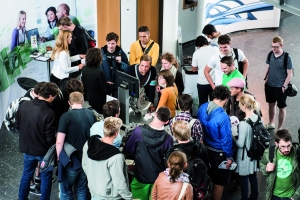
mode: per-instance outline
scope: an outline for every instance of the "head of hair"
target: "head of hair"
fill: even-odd
[[[103,106],[103,114],[104,118],[110,117],[114,117],[119,113],[120,109],[120,104],[118,100],[113,100],[106,102]]]
[[[187,162],[187,158],[185,154],[183,152],[179,151],[175,151],[170,154],[170,155],[167,162],[169,166],[170,170],[169,169],[170,182],[172,183],[176,182],[176,180],[180,175],[183,171]]]
[[[20,20],[22,16],[22,15],[26,15],[26,12],[22,10],[18,13],[18,16],[17,27],[20,27],[21,22],[20,24]]]
[[[69,15],[70,11],[70,9],[68,5],[64,3],[60,5],[66,12],[67,15]]]
[[[221,58],[220,62],[227,65],[228,66],[232,66],[234,64],[234,60],[232,56],[225,56]]]
[[[202,31],[203,34],[208,35],[212,35],[213,32],[217,32],[217,31],[214,25],[210,24],[206,24],[208,25],[205,25]]]
[[[166,122],[170,119],[171,115],[169,108],[165,106],[160,107],[156,112],[156,115],[159,120],[163,122]]]
[[[52,11],[53,12],[55,16],[55,20],[54,20],[57,24],[58,19],[56,15],[56,8],[54,7],[50,7],[46,10],[45,14],[47,17],[47,13],[50,11]],[[47,19],[50,29],[51,27],[51,22]]]
[[[244,106],[249,110],[254,110],[258,111],[259,109],[259,103],[255,101],[255,100],[253,96],[248,94],[243,94],[245,95],[242,95],[239,101],[239,105],[243,105]]]
[[[50,82],[46,82],[46,83],[41,85],[40,89],[38,94],[40,94],[38,95],[44,98],[47,99],[51,96],[54,97],[59,94],[59,90],[58,86],[54,83]]]
[[[193,104],[193,98],[188,94],[183,94],[179,97],[178,101],[180,108],[183,111],[188,111],[192,108]]]
[[[84,91],[84,87],[82,81],[76,78],[71,78],[68,82],[67,80],[66,86],[66,90],[67,94],[71,94],[73,92],[78,92],[83,93]]]
[[[274,138],[276,143],[279,143],[280,140],[284,140],[282,141],[287,142],[291,141],[292,143],[292,137],[290,131],[286,129],[281,129],[279,130],[275,133]]]
[[[140,28],[139,26],[138,32],[144,32],[149,33],[149,28],[146,26],[141,26]]]
[[[72,92],[69,96],[69,102],[72,104],[83,104],[84,102],[84,98],[82,93],[78,92]]]
[[[67,41],[68,37],[70,37],[72,36],[72,32],[67,30],[60,30],[56,40],[55,42],[55,46],[51,56],[51,59],[54,60],[55,58],[56,53],[58,53],[58,54],[62,51],[67,51],[65,52],[69,53],[68,45],[69,45]]]
[[[65,26],[63,25],[70,26],[73,24],[71,19],[68,17],[63,16],[63,17],[60,18],[60,20],[58,20],[57,25],[58,28],[60,25]]]
[[[163,76],[166,82],[166,87],[170,87],[174,86],[174,77],[171,71],[169,70],[163,70],[158,73],[158,77],[161,76]]]
[[[171,63],[173,65],[178,69],[178,65],[177,61],[174,56],[174,55],[168,52],[166,53],[161,56],[161,60],[164,59]]]
[[[277,36],[272,39],[272,43],[279,43],[282,47],[283,43],[283,39],[279,36]]]
[[[189,139],[190,139],[191,135],[191,127],[190,127],[188,122],[182,120],[179,120],[175,121],[175,122],[172,127],[173,133],[175,138],[180,141],[185,141]]]
[[[145,55],[142,55],[140,59],[140,63],[143,61],[150,61],[150,66],[152,62],[152,60],[151,56],[147,55],[149,54],[143,54]]]
[[[225,34],[226,35],[220,35],[218,38],[218,44],[224,45],[227,44],[229,45],[231,42],[231,37],[230,39],[229,35]]]
[[[198,36],[195,41],[195,46],[197,47],[201,47],[205,45],[208,45],[209,44],[207,39],[203,36]]]
[[[212,99],[217,99],[222,101],[229,98],[231,95],[230,91],[229,90],[226,86],[220,85],[218,86],[216,86],[212,93]]]
[[[108,33],[106,37],[106,41],[108,42],[112,40],[115,40],[116,44],[118,41],[119,37],[116,33],[112,32]]]
[[[37,94],[38,95],[42,86],[43,85],[47,82],[39,82],[34,86],[34,90],[33,88],[35,94]]]
[[[86,66],[88,67],[95,68],[99,68],[102,62],[102,56],[101,52],[99,48],[91,48],[89,49],[88,50],[86,56]]]
[[[117,132],[119,132],[122,125],[122,120],[120,118],[114,117],[108,117],[104,119],[104,126],[103,130],[105,138],[106,137],[111,137]]]

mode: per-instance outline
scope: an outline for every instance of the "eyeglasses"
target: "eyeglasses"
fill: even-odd
[[[293,144],[288,144],[290,145],[284,146],[279,145],[278,147],[281,149],[290,149],[292,145]]]
[[[274,46],[270,45],[271,48],[277,49],[281,46]]]

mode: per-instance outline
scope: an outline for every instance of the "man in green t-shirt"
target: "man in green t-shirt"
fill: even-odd
[[[234,78],[240,78],[244,80],[245,80],[244,77],[238,70],[235,66],[234,64],[234,60],[232,56],[225,56],[221,58],[220,63],[221,70],[222,70],[224,74],[223,73],[222,80],[222,84],[230,89],[229,85],[227,83],[233,79]],[[245,87],[244,89],[246,89]]]
[[[273,161],[271,162],[270,156],[269,149],[266,150],[260,163],[260,168],[263,174],[267,175],[267,179],[266,200],[275,200],[279,199],[283,200],[288,199],[300,199],[300,172],[298,163],[297,158],[297,150],[292,144],[292,139],[291,135],[289,131],[285,129],[279,129],[275,134],[275,143],[276,145],[274,153]]]

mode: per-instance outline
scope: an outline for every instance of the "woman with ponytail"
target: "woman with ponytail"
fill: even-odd
[[[171,200],[175,200],[179,199],[184,200],[188,200],[193,199],[193,193],[191,184],[189,184],[189,179],[187,174],[182,171],[187,165],[187,159],[185,154],[179,151],[174,151],[169,157],[167,163],[168,167],[165,171],[160,173],[154,184],[152,191],[152,200],[163,200],[167,199]],[[188,184],[186,188],[182,186]],[[181,197],[180,196],[181,191],[183,191]]]
[[[256,115],[254,111],[259,111],[259,105],[252,96],[248,94],[244,94],[239,101],[239,106],[241,110],[245,113],[245,119],[242,121],[240,121],[238,139],[232,138],[235,142],[238,149],[236,160],[237,164],[236,172],[239,174],[241,193],[242,200],[248,200],[248,180],[249,178],[251,189],[250,200],[258,200],[258,185],[257,180],[256,173],[259,169],[258,170],[257,160],[250,159],[247,155],[247,148],[249,151],[252,141],[253,137],[252,128],[245,120],[250,120],[255,123],[258,119],[258,115]]]

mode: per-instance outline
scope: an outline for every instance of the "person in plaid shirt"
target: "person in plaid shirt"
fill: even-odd
[[[173,136],[172,127],[174,122],[178,120],[186,121],[188,122],[195,121],[193,122],[191,126],[191,135],[193,139],[198,141],[201,142],[202,142],[202,138],[203,134],[201,123],[198,119],[195,119],[193,121],[193,118],[191,115],[190,111],[193,105],[193,100],[191,96],[187,94],[182,94],[179,99],[178,102],[181,112],[171,120],[170,121],[169,125],[170,127],[171,133]]]

